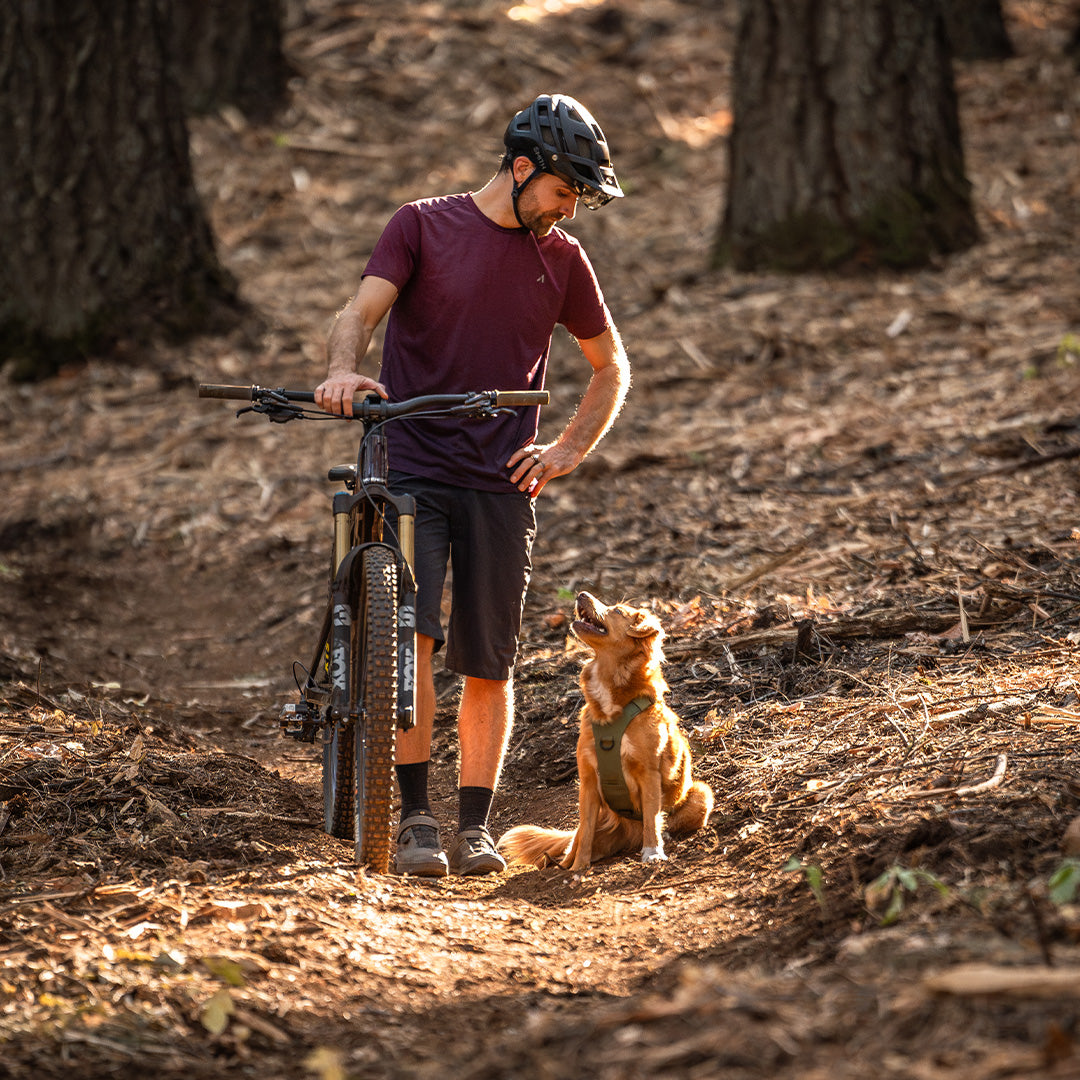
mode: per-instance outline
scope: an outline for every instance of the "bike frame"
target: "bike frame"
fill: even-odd
[[[405,731],[415,725],[416,590],[413,570],[415,555],[415,501],[411,495],[391,493],[388,486],[389,467],[385,435],[367,420],[356,467],[340,466],[329,471],[330,480],[343,480],[348,490],[333,495],[333,579],[328,613],[331,674],[332,686],[329,719],[342,721],[355,713],[355,701],[350,701],[346,675],[352,616],[349,601],[351,576],[355,562],[369,544],[382,544],[394,551],[399,563],[400,592],[397,613],[398,643],[398,728]],[[389,537],[385,511],[392,506],[396,516],[396,537]],[[326,642],[321,642],[309,673],[317,670]]]
[[[353,402],[351,418],[364,426],[356,464],[330,468],[327,479],[345,484],[332,498],[333,534],[329,597],[315,654],[308,668],[293,664],[301,699],[282,708],[282,733],[310,744],[322,740],[324,811],[327,833],[355,840],[357,859],[381,873],[388,869],[395,730],[407,730],[416,724],[416,668],[415,499],[389,490],[389,459],[383,425],[397,418],[431,416],[490,417],[512,408],[544,405],[548,399],[546,391],[521,390],[423,396],[392,404],[376,396]],[[313,392],[200,383],[199,396],[253,401],[237,415],[253,410],[278,423],[303,417],[330,420],[344,417],[304,408],[315,400]]]

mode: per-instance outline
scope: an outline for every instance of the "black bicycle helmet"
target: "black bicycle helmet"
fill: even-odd
[[[528,156],[535,166],[533,173],[514,188],[513,199],[516,213],[517,196],[538,171],[557,175],[567,181],[587,208],[596,209],[623,194],[612,166],[607,142],[601,129],[587,109],[572,97],[556,94],[538,96],[531,105],[516,114],[507,127],[504,138],[508,162],[516,156]]]

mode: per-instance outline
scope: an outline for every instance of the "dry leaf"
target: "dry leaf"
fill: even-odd
[[[1064,832],[1061,845],[1063,854],[1068,857],[1080,857],[1080,815],[1071,821]]]

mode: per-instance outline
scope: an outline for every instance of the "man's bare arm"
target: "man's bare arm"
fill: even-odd
[[[572,472],[605,435],[618,415],[630,385],[630,368],[621,340],[616,329],[610,323],[608,330],[595,338],[580,340],[579,345],[593,372],[583,397],[574,415],[558,438],[547,446],[523,447],[516,451],[508,462],[512,480],[522,491],[532,489],[535,495],[551,478]]]
[[[324,411],[352,416],[352,400],[360,394],[374,392],[386,399],[386,388],[376,380],[358,373],[358,369],[369,347],[373,333],[396,299],[398,290],[389,281],[373,276],[364,276],[354,298],[339,314],[330,333],[327,346],[328,358],[327,378],[315,389],[315,401]]]

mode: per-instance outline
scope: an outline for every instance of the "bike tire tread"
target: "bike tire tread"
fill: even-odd
[[[357,861],[376,873],[388,873],[392,849],[391,824],[394,784],[394,767],[397,714],[397,563],[393,550],[374,545],[363,554],[360,605],[354,631],[353,677],[360,680],[357,698],[362,707],[354,742],[353,801]]]

